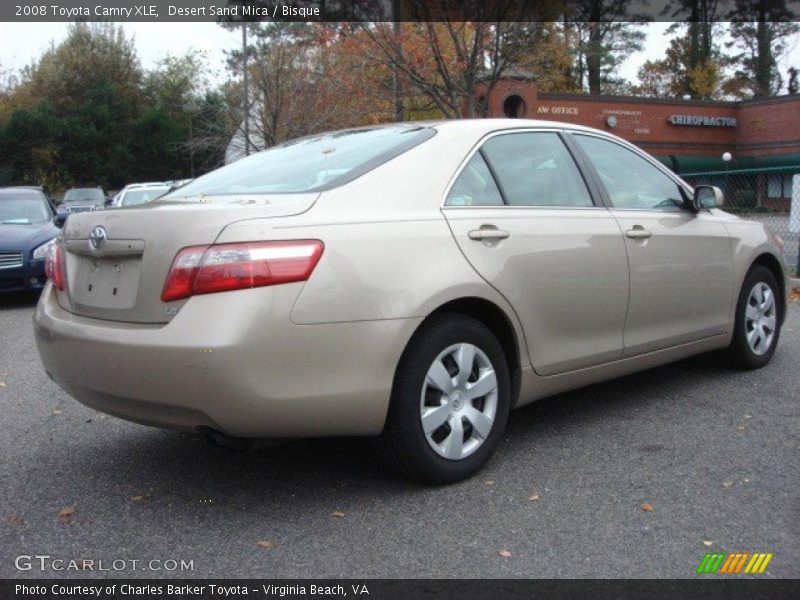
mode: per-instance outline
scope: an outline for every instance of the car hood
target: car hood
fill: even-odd
[[[0,224],[0,249],[11,250],[22,250],[31,249],[57,236],[61,232],[52,222],[48,222],[27,225],[15,224]]]

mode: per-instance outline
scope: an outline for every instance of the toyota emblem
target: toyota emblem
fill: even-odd
[[[107,238],[107,234],[105,229],[101,226],[97,226],[92,229],[90,233],[89,240],[91,247],[95,250],[100,248]]]

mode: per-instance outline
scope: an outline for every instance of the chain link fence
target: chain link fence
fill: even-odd
[[[790,223],[790,214],[793,186],[796,182],[795,194],[800,194],[800,165],[793,167],[788,167],[721,171],[686,174],[680,176],[691,185],[705,184],[717,186],[724,192],[726,201],[723,209],[746,219],[757,220],[765,224],[785,241],[785,259],[791,274],[800,276],[800,233],[797,226]]]

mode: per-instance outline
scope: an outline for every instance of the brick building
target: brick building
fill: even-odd
[[[501,79],[486,99],[485,88],[477,89],[478,100],[484,114],[489,117],[514,117],[562,121],[584,125],[611,132],[639,146],[682,175],[702,173],[723,179],[726,172],[761,171],[752,191],[754,203],[772,208],[786,208],[791,194],[791,174],[800,172],[800,96],[796,95],[744,101],[717,101],[606,96],[538,92],[536,84],[530,77],[519,75]],[[729,162],[722,159],[725,153],[731,154]]]

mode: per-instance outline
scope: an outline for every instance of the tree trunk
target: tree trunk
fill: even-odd
[[[760,19],[757,23],[757,50],[758,54],[755,58],[756,65],[756,97],[770,96],[772,92],[772,86],[774,59],[773,60],[771,45],[771,35],[769,23]]]
[[[602,23],[589,23],[589,40],[586,53],[586,69],[589,89],[589,93],[593,95],[598,95],[601,93],[602,75],[602,33],[601,31]]]

